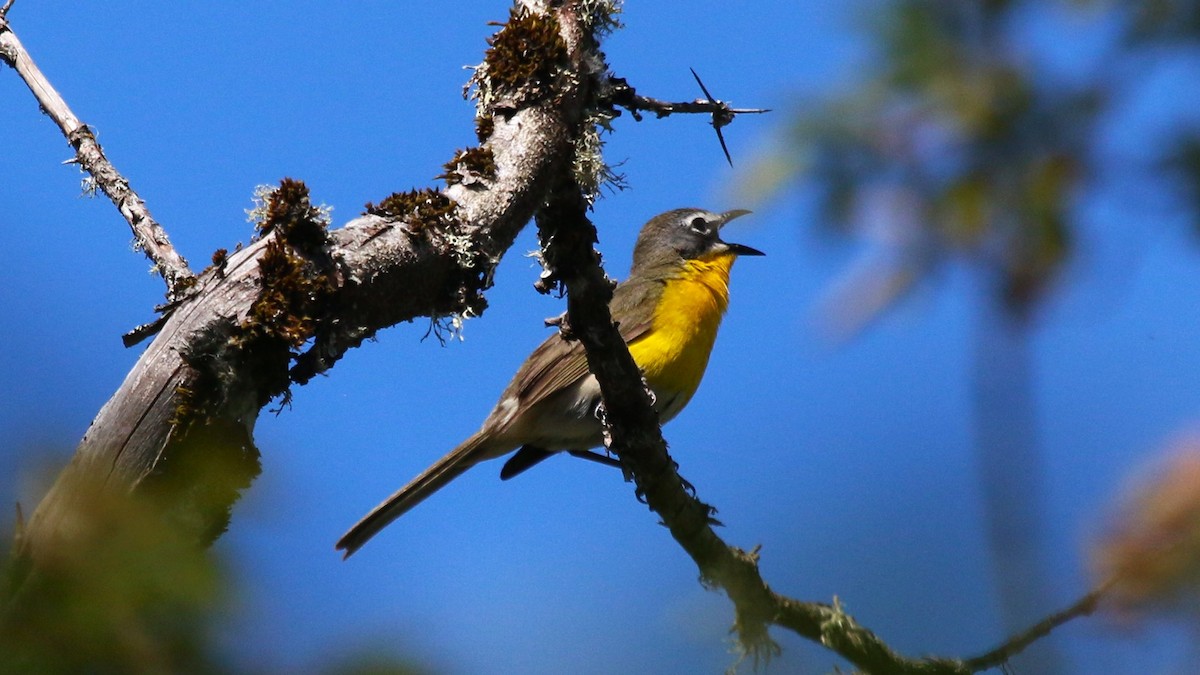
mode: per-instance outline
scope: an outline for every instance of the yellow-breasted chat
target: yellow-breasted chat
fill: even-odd
[[[729,272],[739,255],[764,255],[754,248],[721,240],[720,231],[728,222],[749,212],[742,209],[719,213],[686,207],[657,215],[643,226],[636,243],[629,277],[616,286],[610,306],[611,314],[654,395],[654,404],[662,424],[674,418],[692,398],[703,377],[729,297]],[[507,479],[562,450],[601,461],[613,461],[586,451],[602,444],[602,427],[596,413],[602,397],[595,378],[589,372],[582,344],[553,335],[536,348],[521,366],[480,429],[366,515],[339,540],[336,547],[348,557],[382,529],[474,465],[517,451],[503,466],[500,478]]]

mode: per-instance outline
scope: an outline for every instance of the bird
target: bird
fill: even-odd
[[[687,405],[699,386],[729,300],[729,273],[738,256],[764,256],[757,248],[723,241],[719,233],[727,223],[751,212],[739,209],[718,213],[696,208],[680,208],[654,216],[643,226],[636,241],[629,276],[614,288],[609,311],[651,391],[661,424],[671,420]],[[596,412],[602,397],[594,376],[589,372],[582,343],[555,334],[544,341],[524,361],[479,430],[364,516],[343,535],[336,545],[347,559],[382,529],[478,463],[514,453],[503,466],[500,476],[505,481],[560,451],[606,463],[619,464],[615,459],[588,451],[603,443],[602,424]]]

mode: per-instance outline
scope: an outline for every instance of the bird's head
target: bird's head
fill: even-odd
[[[682,208],[659,214],[646,223],[640,232],[633,255],[633,270],[650,269],[665,264],[676,264],[682,260],[705,259],[723,255],[764,255],[761,251],[741,244],[725,242],[720,238],[720,231],[727,223],[751,211],[740,209],[719,213],[693,208]]]

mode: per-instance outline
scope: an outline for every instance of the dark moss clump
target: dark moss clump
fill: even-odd
[[[315,316],[324,297],[333,291],[333,286],[327,274],[315,270],[309,261],[295,254],[283,240],[276,239],[269,242],[259,260],[261,291],[246,319],[240,324],[241,332],[233,341],[235,346],[246,346],[258,340],[275,341],[288,348],[298,348],[313,334],[317,321]]]
[[[537,98],[549,91],[556,76],[568,63],[568,50],[560,34],[558,22],[553,15],[533,13],[523,9],[512,9],[505,27],[489,40],[490,45],[485,54],[486,73],[495,91],[508,95],[519,92]]]
[[[484,143],[490,138],[494,130],[494,118],[490,115],[475,117],[475,131],[479,142]]]
[[[369,202],[365,205],[366,213],[409,223],[414,233],[419,233],[428,227],[442,225],[452,220],[456,206],[455,202],[439,192],[428,188],[394,193],[383,200],[377,205]]]
[[[224,248],[218,248],[212,255],[212,267],[217,270],[218,275],[223,275],[228,261],[228,251]]]
[[[286,180],[267,198],[265,222],[260,231],[274,233],[257,259],[259,268],[259,293],[242,321],[219,322],[193,341],[192,349],[182,356],[193,371],[187,383],[177,388],[173,422],[183,437],[195,423],[208,424],[227,401],[230,392],[257,391],[259,407],[281,394],[285,403],[289,398],[289,367],[303,343],[312,338],[336,288],[332,275],[332,264],[325,246],[325,228],[318,209],[311,207],[304,183]],[[214,265],[222,265],[225,254],[214,254]]]
[[[320,210],[312,205],[307,186],[301,181],[284,178],[277,189],[271,193],[265,205],[265,215],[257,227],[261,237],[275,230],[291,244],[302,250],[311,252],[321,249],[327,241],[327,232],[324,218]]]
[[[476,177],[492,181],[496,176],[496,166],[492,151],[486,147],[476,147],[457,151],[453,159],[443,165],[446,171],[435,178],[445,179],[448,185],[466,183],[476,185],[479,180],[467,180]]]
[[[228,393],[248,387],[259,393],[257,405],[266,405],[273,397],[281,395],[285,404],[290,398],[289,366],[298,355],[297,350],[315,333],[325,304],[335,288],[328,274],[318,270],[312,262],[300,256],[281,239],[275,238],[268,242],[259,260],[261,290],[244,319],[239,323],[221,324],[193,341],[193,349],[183,356],[193,372],[187,383],[178,387],[172,422],[185,436],[196,423],[208,424],[227,399]]]

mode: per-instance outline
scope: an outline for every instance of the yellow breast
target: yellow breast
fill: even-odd
[[[711,258],[688,261],[679,273],[667,281],[653,318],[651,331],[629,345],[631,354],[660,399],[670,397],[669,409],[662,409],[668,401],[660,400],[660,411],[666,419],[673,416],[694,394],[703,376],[721,319],[728,305],[728,280],[735,255],[723,254]]]

